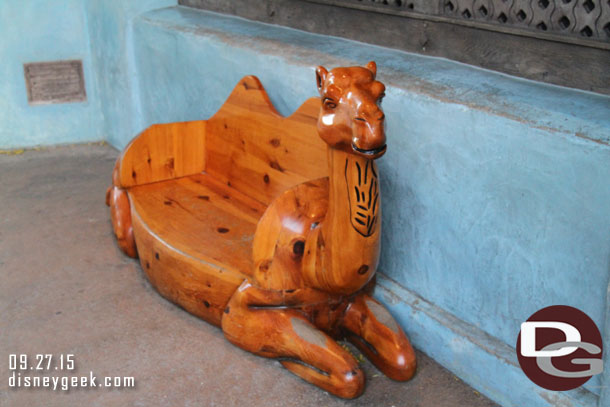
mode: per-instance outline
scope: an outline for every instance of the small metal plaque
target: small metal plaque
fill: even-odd
[[[41,62],[24,64],[24,71],[29,104],[44,104],[77,102],[86,101],[86,93],[81,59],[65,61]]]

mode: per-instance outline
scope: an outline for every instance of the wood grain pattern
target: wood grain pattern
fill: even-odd
[[[414,375],[416,367],[415,355],[412,346],[403,331],[384,306],[367,294],[362,294],[355,298],[350,307],[346,310],[342,323],[348,340],[354,344],[374,364],[386,375],[392,379],[400,381],[408,380]]]
[[[326,160],[326,146],[317,135],[315,128],[319,110],[319,99],[311,98],[290,116],[285,118],[277,113],[257,78],[250,76],[241,80],[221,109],[207,122],[206,172],[223,182],[267,205],[284,190],[297,184],[328,175]]]
[[[262,356],[279,358],[285,368],[304,379],[342,398],[356,398],[364,389],[364,375],[354,358],[334,340],[345,337],[359,347],[383,373],[398,381],[412,378],[416,365],[414,353],[404,333],[386,309],[367,294],[378,265],[381,233],[381,197],[375,160],[386,152],[385,117],[380,106],[385,86],[375,79],[377,66],[372,61],[364,67],[337,68],[330,71],[318,66],[316,79],[321,99],[310,99],[290,117],[279,117],[257,78],[243,78],[220,110],[209,121],[160,125],[146,130],[129,146],[117,164],[109,194],[113,224],[120,245],[128,254],[131,243],[148,278],[160,294],[192,313],[220,327],[233,344]]]
[[[329,207],[322,223],[312,231],[311,243],[307,244],[303,261],[305,277],[309,285],[328,292],[341,293],[347,295],[361,290],[372,278],[376,271],[379,260],[381,229],[381,222],[376,222],[369,234],[364,234],[351,223],[351,204],[348,197],[350,192],[345,176],[345,163],[348,158],[358,162],[364,167],[364,162],[368,159],[339,150],[333,150],[330,154],[329,164],[331,171],[329,186]],[[381,215],[379,208],[377,215]]]
[[[171,179],[199,173],[205,170],[205,147],[206,121],[193,121],[162,124],[156,124],[146,129],[127,146],[121,158],[119,183],[123,188]]]
[[[260,203],[219,182],[206,173],[131,188],[129,193],[132,204],[132,211],[145,221],[148,227],[160,240],[171,243],[172,247],[185,254],[223,269],[247,275],[252,273],[252,240],[257,223],[266,208]]]
[[[121,161],[120,157],[116,161],[112,176],[112,185],[107,189],[106,196],[106,205],[110,207],[111,223],[119,246],[126,255],[133,258],[137,258],[137,249],[133,231],[130,202],[127,190],[120,187],[120,179],[119,170]]]
[[[122,249],[124,253],[133,258],[137,258],[137,249],[133,232],[130,203],[127,191],[115,186],[113,186],[107,189],[106,198],[106,204],[110,207],[111,221],[118,245]]]
[[[305,247],[326,214],[328,209],[328,196],[329,186],[328,177],[297,185],[281,194],[267,209],[264,215],[258,223],[253,243],[254,274],[253,279],[259,287],[275,290],[294,290],[304,288],[306,284],[303,273],[303,258],[309,258],[305,250],[311,252],[311,247]]]
[[[408,380],[414,375],[416,364],[413,349],[403,332],[385,308],[364,293],[363,288],[372,280],[378,264],[381,227],[374,216],[380,216],[380,196],[374,159],[381,157],[386,150],[383,112],[379,106],[384,93],[384,85],[375,80],[376,66],[372,61],[365,67],[337,68],[329,72],[323,67],[317,68],[317,82],[322,104],[318,117],[317,130],[320,137],[328,146],[327,158],[329,177],[293,186],[271,202],[258,224],[253,242],[254,275],[243,283],[230,300],[222,320],[222,328],[227,338],[236,345],[262,356],[281,358],[283,366],[300,377],[340,397],[349,398],[357,397],[364,390],[364,376],[353,358],[332,339],[344,335],[363,351],[380,370],[396,380]],[[358,223],[357,209],[365,216],[366,222]]]
[[[231,296],[245,278],[237,272],[189,255],[177,249],[158,237],[141,218],[136,211],[133,217],[134,232],[141,266],[152,284],[162,296],[179,305],[189,312],[219,327],[223,312]]]
[[[261,356],[280,358],[283,366],[300,377],[338,396],[345,398],[354,398],[361,394],[364,389],[364,375],[356,360],[327,333],[320,330],[311,315],[316,309],[319,314],[325,314],[336,320],[341,315],[347,303],[333,310],[327,302],[321,300],[317,309],[313,307],[306,308],[274,307],[261,308],[260,304],[282,304],[284,300],[277,291],[261,289],[245,281],[231,299],[222,320],[222,328],[228,340],[240,347]],[[305,299],[312,299],[311,295],[306,295]]]

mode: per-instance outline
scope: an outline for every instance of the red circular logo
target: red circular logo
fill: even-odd
[[[591,318],[580,310],[569,306],[557,305],[544,308],[536,312],[525,322],[521,326],[516,347],[519,362],[522,369],[529,379],[543,388],[554,391],[567,391],[581,386],[594,375],[599,373],[603,370],[602,359],[602,338],[599,330]]]

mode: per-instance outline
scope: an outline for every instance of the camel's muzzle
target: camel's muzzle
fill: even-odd
[[[352,149],[358,154],[370,159],[376,159],[380,157],[386,152],[387,146],[386,144],[383,145],[377,148],[369,149],[363,149],[359,148],[354,144],[356,143],[352,143]]]

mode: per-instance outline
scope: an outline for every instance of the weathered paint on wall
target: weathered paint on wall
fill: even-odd
[[[610,178],[610,98],[521,80],[438,59],[424,57],[177,7],[149,12],[134,21],[135,57],[141,95],[143,124],[199,119],[213,115],[242,75],[257,74],[280,112],[288,115],[308,97],[316,95],[313,68],[320,63],[329,66],[362,63],[374,58],[379,64],[380,78],[389,86],[384,103],[388,125],[388,152],[379,164],[384,192],[384,230],[381,270],[405,288],[491,339],[498,350],[514,347],[521,322],[538,309],[551,304],[570,304],[588,313],[601,328],[605,317],[610,253],[609,236]],[[469,347],[451,346],[451,335],[432,318],[419,318],[417,326],[425,332],[413,332],[416,345],[440,360],[486,394],[508,405],[546,405],[550,404],[514,366],[510,370],[496,352],[487,353],[478,343]],[[587,389],[558,396],[582,406],[593,404],[599,392],[599,378],[589,381]],[[398,303],[390,305],[408,330],[412,309]],[[474,369],[460,352],[482,352],[471,359],[492,364],[484,369]],[[521,385],[525,390],[517,395],[512,386]],[[517,381],[508,387],[505,374]]]
[[[0,56],[3,62],[0,67],[0,149],[56,144],[95,141],[107,139],[116,144],[131,137],[141,128],[138,96],[140,92],[134,86],[134,79],[137,75],[133,67],[133,54],[131,37],[131,22],[135,16],[152,9],[176,4],[176,0],[60,0],[52,2],[40,0],[0,1]],[[87,102],[46,105],[28,105],[22,64],[30,62],[62,60],[65,59],[82,59],[87,95]]]
[[[116,144],[130,138],[141,128],[138,96],[139,92],[134,85],[136,74],[133,67],[133,43],[131,39],[131,22],[135,16],[152,9],[176,4],[176,0],[59,0],[51,3],[44,0],[0,1],[0,34],[2,38],[0,53],[3,62],[0,66],[0,149],[56,144],[106,140]],[[64,59],[82,59],[87,95],[87,102],[46,105],[28,105],[22,64],[27,62],[52,61]]]
[[[59,0],[52,2],[41,0],[29,0],[25,1],[0,1],[0,78],[0,148],[14,148],[48,144],[82,142],[103,139],[102,118],[96,82],[90,52],[86,20],[82,0]],[[87,96],[87,102],[68,103],[47,105],[28,105],[23,67],[24,63],[44,61],[66,60],[70,59],[82,59]]]
[[[113,145],[123,147],[126,141],[130,139],[142,129],[139,96],[139,91],[136,80],[137,76],[133,62],[132,22],[134,18],[145,11],[175,4],[177,0],[79,0],[83,2],[88,20],[89,35],[91,39],[92,58],[95,74],[99,83],[99,100],[104,120],[102,128],[106,139]]]

